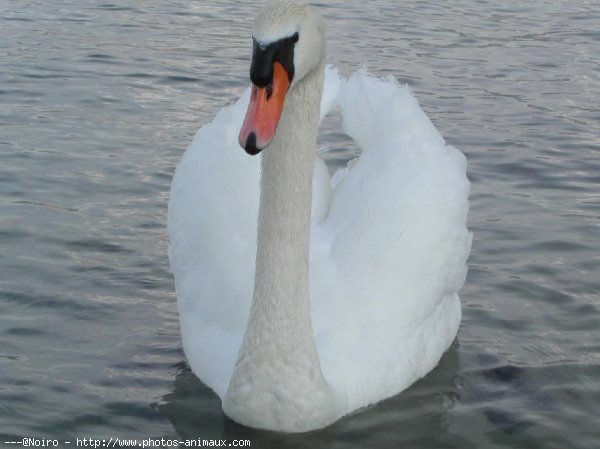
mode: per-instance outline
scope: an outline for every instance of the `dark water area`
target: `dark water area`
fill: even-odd
[[[430,1],[314,2],[328,25],[328,58],[346,76],[365,64],[374,75],[392,75],[411,86],[425,111],[448,142],[465,152],[472,187],[469,226],[474,235],[468,278],[461,292],[463,318],[457,338],[436,369],[401,394],[315,433],[292,436],[257,431],[236,425],[222,414],[219,399],[190,372],[182,352],[174,287],[167,255],[166,212],[171,178],[177,163],[196,130],[247,88],[252,18],[263,3],[236,1],[15,2],[0,1],[0,444],[32,436],[70,441],[75,438],[251,439],[252,447],[596,448],[600,435],[600,2],[553,2]],[[326,158],[332,170],[352,157],[355,149],[331,119],[324,126],[319,143],[332,149]]]

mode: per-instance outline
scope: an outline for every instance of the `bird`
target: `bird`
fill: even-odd
[[[238,423],[259,429],[295,433],[322,428],[355,411],[397,394],[433,369],[456,337],[461,319],[460,290],[465,281],[472,237],[467,227],[470,183],[466,175],[466,158],[459,150],[447,144],[420,107],[412,92],[393,78],[377,78],[360,69],[346,79],[332,66],[325,66],[325,21],[313,7],[290,1],[276,1],[263,6],[253,22],[250,86],[237,101],[219,111],[213,121],[201,127],[180,161],[172,181],[168,208],[169,258],[174,275],[183,348],[192,371],[221,398],[224,413]],[[335,107],[340,110],[344,130],[361,149],[360,156],[332,175],[315,149],[320,120]]]

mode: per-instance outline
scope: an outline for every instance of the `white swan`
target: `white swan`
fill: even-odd
[[[378,81],[361,71],[342,81],[334,69],[324,69],[324,22],[310,6],[278,1],[265,7],[255,20],[253,61],[251,67],[252,89],[199,130],[178,167],[172,185],[169,207],[170,258],[176,282],[183,346],[193,372],[221,397],[225,413],[242,424],[265,429],[298,432],[323,427],[352,411],[398,393],[434,367],[457,333],[461,315],[458,291],[464,282],[471,238],[466,228],[469,186],[464,155],[443,140],[407,88],[390,79]],[[337,176],[334,189],[323,161],[314,155],[319,118],[337,102],[341,109],[345,130],[363,150],[356,164]],[[238,145],[238,137],[249,154],[263,150],[259,157],[247,155]]]

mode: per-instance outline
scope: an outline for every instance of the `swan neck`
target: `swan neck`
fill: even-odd
[[[317,427],[330,418],[322,415],[330,413],[332,401],[330,390],[322,374],[315,343],[312,325],[309,289],[309,254],[311,218],[312,181],[320,104],[323,86],[323,65],[293,86],[287,94],[281,119],[273,143],[262,152],[261,196],[259,209],[255,282],[249,320],[234,372],[223,402],[224,411],[235,420],[251,426],[298,431],[296,427],[309,425],[306,416],[312,416],[316,421],[309,424]],[[294,416],[303,417],[295,421]]]
[[[311,221],[312,181],[320,102],[323,80],[322,71],[304,79],[288,92],[281,120],[273,144],[264,151],[262,158],[261,193],[259,210],[255,283],[249,328],[261,324],[255,315],[274,314],[275,329],[256,329],[279,341],[277,346],[287,346],[312,352],[315,357],[314,338],[310,317],[309,276],[308,267]]]

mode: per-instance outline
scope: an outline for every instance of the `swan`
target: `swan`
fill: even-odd
[[[234,420],[250,427],[287,432],[302,432],[327,426],[350,412],[399,393],[434,368],[457,334],[462,313],[458,293],[465,280],[472,236],[466,228],[469,188],[464,154],[445,143],[407,87],[400,86],[394,79],[376,79],[361,70],[343,80],[335,68],[325,65],[325,23],[315,9],[299,3],[277,1],[262,8],[254,22],[252,60],[250,70],[251,86],[237,102],[221,110],[212,122],[200,128],[175,171],[168,208],[169,256],[175,279],[183,348],[192,371],[221,398],[224,413]],[[359,158],[332,177],[315,150],[319,121],[333,106],[340,106],[344,129],[363,150]]]

